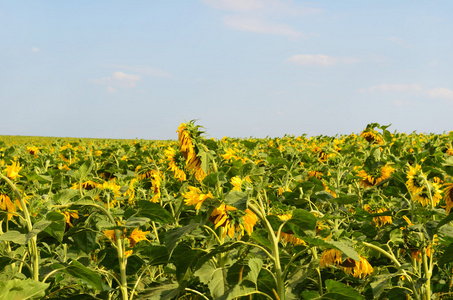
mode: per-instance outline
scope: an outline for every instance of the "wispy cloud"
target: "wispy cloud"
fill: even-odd
[[[167,71],[160,69],[148,66],[132,65],[124,65],[112,64],[110,65],[106,65],[104,66],[116,69],[119,69],[136,73],[146,76],[164,78],[169,78],[173,77],[171,73]]]
[[[127,74],[121,71],[112,72],[112,76],[95,79],[91,79],[90,82],[99,85],[103,85],[107,86],[107,91],[111,93],[116,91],[118,87],[119,88],[133,88],[137,86],[137,82],[141,80],[141,76],[134,74]]]
[[[362,93],[368,92],[372,93],[377,92],[388,92],[409,93],[414,95],[423,96],[429,98],[436,99],[441,99],[449,101],[453,101],[453,90],[448,89],[443,87],[433,88],[426,88],[419,84],[381,84],[358,90]]]
[[[31,48],[31,51],[34,52],[38,52],[41,50],[37,47],[35,46]]]
[[[235,30],[245,31],[258,33],[279,35],[297,38],[305,36],[303,32],[295,30],[290,26],[286,24],[270,22],[265,19],[251,17],[239,15],[231,15],[223,17],[224,24],[228,27]]]
[[[338,57],[330,56],[319,54],[312,55],[308,54],[297,54],[299,55],[294,55],[288,58],[288,62],[293,63],[299,65],[315,65],[330,66],[338,64],[351,64],[359,62],[361,60],[351,57]]]
[[[301,5],[294,1],[282,0],[199,0],[202,2],[216,9],[228,11],[235,13],[223,17],[223,24],[227,27],[236,30],[256,33],[278,35],[294,38],[298,38],[307,36],[307,34],[293,27],[286,23],[288,17],[302,16],[320,12],[317,8],[306,7]]]
[[[202,0],[200,1],[214,8],[218,9],[227,10],[235,12],[241,12],[266,13],[276,15],[306,15],[320,12],[321,10],[317,8],[299,5],[296,1],[278,0]]]

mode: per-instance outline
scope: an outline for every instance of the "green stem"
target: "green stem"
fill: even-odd
[[[323,294],[322,278],[319,266],[315,268],[316,269],[318,277],[318,282],[319,292],[322,297]],[[316,261],[318,258],[317,251],[316,247],[312,247],[311,249],[312,251],[313,257]]]
[[[185,288],[185,290],[191,292],[200,296],[207,300],[209,300],[209,298],[208,298],[200,292],[193,289],[187,288]]]
[[[412,286],[412,290],[416,300],[420,299],[414,282],[407,272],[403,269],[401,269],[401,265],[399,261],[396,258],[393,253],[390,253],[379,247],[373,244],[365,242],[362,242],[364,245],[377,251],[389,258],[395,265],[397,268],[401,270],[404,276],[408,279]]]
[[[258,207],[252,204],[249,204],[249,208],[254,212],[263,223],[268,233],[269,238],[272,245],[272,255],[274,258],[274,269],[276,280],[277,289],[276,293],[280,300],[284,300],[286,299],[284,282],[283,273],[280,261],[279,252],[278,240],[271,225],[266,218],[266,214],[261,200],[258,197],[260,204]]]
[[[122,300],[128,300],[127,284],[126,267],[125,248],[124,244],[124,240],[122,239],[120,230],[116,229],[114,230],[115,234],[116,244],[117,248],[118,260],[120,271],[120,288],[122,296]],[[114,218],[108,210],[101,206],[93,203],[87,203],[83,205],[85,205],[94,207],[98,209],[106,215],[114,225],[116,223]]]
[[[425,298],[427,299],[431,299],[431,282],[432,270],[428,263],[428,261],[426,251],[426,247],[423,247],[422,250],[422,254],[423,266],[425,273],[426,278],[425,287]],[[432,264],[432,261],[429,262]]]

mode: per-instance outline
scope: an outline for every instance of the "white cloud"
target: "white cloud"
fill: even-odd
[[[337,64],[351,64],[359,62],[359,60],[355,58],[349,57],[336,57],[319,54],[314,55],[304,54],[297,54],[299,55],[294,55],[288,58],[289,62],[299,65],[318,65],[329,66]]]
[[[129,65],[105,65],[108,67],[129,71],[147,76],[163,78],[171,78],[172,74],[167,71],[160,69],[152,67],[147,66]]]
[[[289,0],[202,0],[200,1],[212,7],[217,9],[226,10],[243,13],[254,13],[258,12],[276,15],[304,15],[316,13],[320,12],[322,10],[315,8],[303,6],[299,4],[295,1]]]
[[[302,16],[320,12],[320,9],[301,6],[297,1],[289,0],[199,0],[202,2],[216,9],[229,11],[234,13],[234,15],[223,16],[223,23],[231,29],[256,33],[279,35],[286,36],[292,38],[297,38],[307,36],[302,31],[295,29],[285,22],[290,17]]]
[[[232,29],[236,30],[267,34],[281,35],[296,38],[305,36],[305,34],[292,28],[292,27],[286,24],[275,23],[262,19],[257,18],[238,15],[233,15],[229,16],[225,16],[223,20],[225,25]]]
[[[141,80],[141,76],[133,74],[127,74],[121,71],[115,71],[111,76],[95,79],[90,80],[90,82],[100,85],[108,85],[107,91],[112,93],[116,91],[116,88],[132,88],[137,86],[137,82]]]
[[[446,100],[453,101],[453,90],[446,88],[441,87],[429,89],[424,87],[420,84],[380,84],[372,87],[360,89],[359,92],[391,92],[406,93],[410,93],[414,95],[427,97],[430,98],[437,98]]]
[[[390,92],[388,91],[405,92],[421,92],[423,91],[423,87],[419,84],[381,84],[379,85],[373,86],[364,90],[367,90],[371,92],[377,91]]]
[[[453,90],[452,90],[445,88],[436,88],[432,89],[426,90],[428,97],[433,98],[440,98],[448,100],[453,100]]]
[[[219,9],[237,11],[241,12],[262,9],[265,1],[255,0],[202,0],[202,2],[214,8]]]
[[[34,47],[31,48],[31,51],[34,52],[38,52],[41,50],[39,48],[34,46]]]

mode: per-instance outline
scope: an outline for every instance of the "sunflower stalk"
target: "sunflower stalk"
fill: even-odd
[[[126,265],[127,263],[125,255],[125,249],[124,240],[121,235],[121,231],[117,229],[114,230],[115,236],[117,253],[120,272],[120,278],[119,283],[122,299],[123,300],[128,300],[127,282],[126,269]],[[112,224],[116,224],[115,219],[109,211],[103,207],[93,203],[88,203],[84,205],[95,207],[107,216],[112,223]]]
[[[33,226],[29,212],[26,203],[23,198],[20,192],[9,178],[0,173],[0,178],[4,180],[11,188],[14,192],[19,201],[23,211],[26,223],[28,233],[32,231]],[[39,256],[37,244],[37,236],[35,235],[28,241],[29,250],[32,262],[32,274],[34,280],[39,281]]]
[[[416,300],[420,300],[420,297],[416,288],[415,283],[410,275],[403,269],[401,269],[401,263],[397,260],[395,256],[389,247],[389,252],[376,245],[362,241],[364,242],[361,243],[368,247],[379,252],[387,257],[394,263],[397,268],[401,270],[405,278],[407,278],[410,283],[411,283],[412,287],[412,291],[414,294]]]
[[[252,212],[256,214],[263,223],[268,233],[268,236],[272,245],[272,253],[274,264],[274,271],[276,282],[277,287],[277,291],[275,291],[276,295],[275,295],[277,299],[285,300],[286,298],[284,281],[283,272],[280,261],[280,255],[279,250],[278,239],[270,223],[266,218],[265,208],[264,207],[261,200],[258,195],[259,203],[257,207],[253,204],[249,204],[248,206]]]

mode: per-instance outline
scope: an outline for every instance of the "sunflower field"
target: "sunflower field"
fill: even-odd
[[[453,134],[426,134],[389,132],[388,127],[370,123],[360,134],[334,136],[263,138],[224,138],[220,140],[206,138],[202,127],[191,121],[180,125],[176,132],[177,140],[155,141],[0,136],[0,299],[287,299],[453,299],[453,182]]]

